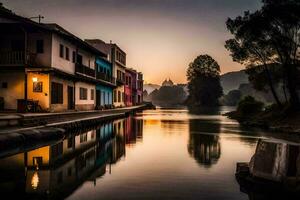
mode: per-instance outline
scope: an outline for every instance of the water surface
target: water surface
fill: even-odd
[[[15,197],[21,197],[31,199],[62,199],[66,198],[71,200],[82,199],[207,199],[213,200],[218,199],[249,199],[248,195],[240,191],[240,187],[235,179],[235,170],[237,162],[249,161],[254,152],[258,139],[275,136],[261,131],[241,128],[238,123],[219,114],[211,115],[203,115],[189,114],[188,110],[178,109],[176,110],[150,110],[122,119],[107,122],[91,130],[80,130],[76,133],[69,133],[64,140],[57,143],[5,158],[0,161],[0,192]]]

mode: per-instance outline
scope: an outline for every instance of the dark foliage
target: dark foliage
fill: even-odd
[[[259,66],[263,69],[263,73],[257,74],[261,77],[254,77],[256,76],[255,72],[250,81],[253,81],[257,87],[255,88],[264,88],[267,83],[278,105],[282,105],[273,86],[278,82],[277,78],[279,77],[288,90],[290,99],[289,100],[294,108],[299,108],[299,98],[297,94],[297,80],[299,77],[299,56],[298,51],[300,40],[300,1],[296,0],[263,0],[263,7],[259,10],[253,13],[245,12],[243,16],[238,16],[236,19],[227,19],[227,28],[234,36],[234,38],[227,41],[225,47],[230,51],[234,61],[239,62],[248,66],[248,68],[255,68]],[[270,64],[275,64],[280,67],[275,73],[271,73]],[[261,75],[264,74],[264,79]]]
[[[223,92],[220,82],[220,68],[218,64],[211,56],[207,55],[200,55],[190,64],[187,73],[189,95],[187,103],[190,105],[203,106],[218,106],[218,99],[222,96]]]
[[[153,103],[159,105],[170,105],[168,106],[174,105],[178,105],[183,103],[186,99],[186,94],[183,89],[182,87],[174,86],[162,86],[159,90],[155,90],[149,95]]]
[[[263,110],[264,104],[262,102],[258,101],[257,101],[251,96],[247,96],[241,100],[238,105],[237,112],[242,116],[250,116],[258,113],[262,111]]]

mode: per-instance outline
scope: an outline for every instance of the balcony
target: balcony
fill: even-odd
[[[124,85],[125,83],[124,79],[120,78],[122,77],[117,77],[116,81],[118,85]]]
[[[114,77],[108,75],[102,72],[96,72],[96,79],[105,81],[110,83],[115,84],[116,81]]]
[[[0,65],[4,66],[21,66],[26,64],[31,65],[35,65],[36,58],[36,54],[27,52],[25,55],[25,51],[6,51],[4,52],[0,52]]]
[[[91,77],[95,77],[95,70],[81,64],[77,63],[75,65],[75,72],[78,73],[86,75]]]

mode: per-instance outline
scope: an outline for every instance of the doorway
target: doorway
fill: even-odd
[[[74,109],[74,88],[70,86],[68,86],[68,109],[70,110]]]

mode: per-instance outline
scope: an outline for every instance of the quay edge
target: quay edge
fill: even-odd
[[[106,111],[84,112],[84,116],[82,112],[75,113],[69,114],[71,113],[53,113],[46,115],[42,116],[43,114],[28,115],[21,118],[20,119],[24,120],[28,118],[32,121],[37,122],[31,124],[27,127],[20,126],[10,127],[3,127],[3,130],[0,131],[0,157],[3,157],[15,154],[16,153],[29,150],[37,147],[46,145],[61,140],[65,137],[68,132],[73,132],[80,129],[88,129],[94,127],[99,126],[100,123],[107,121],[125,117],[131,113],[147,109],[152,108],[152,104],[143,104],[145,105],[136,106],[115,110]],[[61,120],[62,118],[57,115],[67,116],[66,120]],[[41,125],[41,120],[43,120],[43,124]],[[72,119],[71,117],[67,117],[72,114]]]

